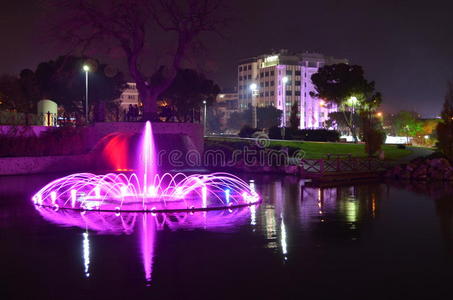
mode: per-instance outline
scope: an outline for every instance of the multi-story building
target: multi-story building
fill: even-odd
[[[219,118],[222,128],[226,128],[227,121],[232,113],[239,111],[238,95],[237,91],[223,91],[217,95],[215,107],[217,113],[219,114],[220,118]]]
[[[140,105],[139,93],[136,87],[136,83],[134,82],[128,82],[127,85],[126,89],[124,89],[120,97],[121,103],[121,108],[124,109],[128,109],[129,105],[135,106],[136,105]]]
[[[319,68],[325,65],[341,63],[348,63],[347,59],[337,59],[317,53],[301,53],[291,54],[286,50],[280,50],[280,51],[251,58],[242,60],[238,66],[238,91],[239,109],[244,111],[249,105],[264,106],[274,106],[283,111],[282,126],[288,126],[291,113],[291,108],[294,103],[297,103],[300,122],[299,128],[317,128],[324,127],[324,123],[328,118],[328,114],[337,109],[334,105],[325,105],[324,101],[310,95],[315,89],[311,80],[311,76],[318,71]],[[255,88],[253,91],[251,87]]]

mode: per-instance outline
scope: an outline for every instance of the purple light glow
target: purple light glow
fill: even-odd
[[[246,206],[258,203],[260,199],[254,188],[254,184],[249,185],[241,179],[231,174],[225,173],[216,173],[205,175],[194,174],[188,176],[182,173],[171,174],[167,173],[161,175],[157,173],[156,164],[155,146],[150,122],[146,122],[139,153],[140,164],[137,168],[138,172],[128,175],[121,173],[111,173],[104,175],[97,175],[89,173],[77,173],[52,181],[35,194],[32,199],[36,205],[58,209],[89,210],[107,211],[152,212],[195,210],[208,210]]]
[[[203,228],[206,230],[218,231],[223,231],[233,226],[237,226],[245,224],[249,218],[256,218],[252,213],[252,208],[255,209],[254,204],[248,208],[232,209],[224,210],[215,210],[199,212],[148,213],[126,212],[117,212],[117,213],[98,211],[79,211],[67,209],[57,210],[47,207],[37,206],[36,209],[45,219],[55,224],[66,227],[77,227],[84,230],[83,237],[83,250],[84,272],[86,277],[90,277],[90,244],[88,231],[96,232],[99,234],[125,234],[130,235],[136,232],[138,240],[146,285],[151,285],[152,280],[153,264],[155,257],[155,245],[157,241],[157,232],[161,230],[171,230]]]
[[[146,223],[148,227],[152,227],[156,231],[167,229],[173,230],[186,229],[205,228],[209,230],[224,230],[230,227],[247,223],[247,220],[254,217],[249,208],[243,208],[205,211],[186,211],[159,213],[121,212],[116,213],[101,211],[81,211],[65,209],[57,210],[47,207],[37,206],[36,208],[43,218],[54,224],[65,227],[75,227],[96,232],[100,234],[132,234],[138,228],[143,229],[144,214],[146,217]],[[146,230],[139,230],[140,234]],[[251,205],[250,208],[255,208],[255,205]]]

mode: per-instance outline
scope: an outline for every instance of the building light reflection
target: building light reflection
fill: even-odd
[[[265,209],[265,230],[266,238],[268,241],[267,247],[272,249],[276,249],[277,247],[276,239],[277,237],[277,225],[275,215],[275,208],[271,206],[267,206]]]
[[[280,241],[282,250],[282,253],[284,257],[284,260],[287,260],[287,236],[286,229],[283,216],[281,216],[281,227],[280,229],[281,233],[281,237]]]
[[[345,202],[345,214],[347,222],[354,223],[358,221],[358,203],[354,197],[348,197],[346,201]]]
[[[250,225],[255,226],[256,224],[256,206],[254,205],[252,205],[248,208],[250,208]]]

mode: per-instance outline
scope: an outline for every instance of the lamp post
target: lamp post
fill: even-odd
[[[85,95],[85,113],[86,121],[88,124],[88,73],[90,70],[90,69],[89,65],[83,65],[83,70],[85,73],[85,90],[86,88]]]
[[[352,131],[351,133],[354,138],[354,142],[357,143],[357,139],[356,139],[354,122],[355,106],[358,102],[358,100],[356,96],[351,96],[348,100],[348,104],[352,107],[352,111],[350,120],[353,133]]]
[[[251,85],[250,83],[250,89],[252,93],[252,120],[253,128],[257,128],[257,118],[256,99],[256,94],[258,89],[256,83],[252,83]]]
[[[286,135],[286,118],[287,120],[286,113],[286,85],[288,81],[288,77],[286,76],[285,75],[282,79],[282,93],[281,91],[282,96],[283,114],[281,123],[282,129],[282,138],[285,139]]]
[[[282,126],[285,127],[286,127],[286,85],[288,81],[288,77],[286,76],[285,75],[282,79],[282,93],[283,115]]]
[[[206,100],[203,100],[204,111],[203,112],[203,124],[204,132],[204,136],[206,136],[206,132],[207,120],[207,104]]]

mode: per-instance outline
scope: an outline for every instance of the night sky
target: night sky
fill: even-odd
[[[226,39],[218,39],[206,45],[209,50],[209,60],[213,71],[207,75],[224,88],[233,87],[236,81],[236,64],[239,59],[268,52],[272,49],[286,48],[293,51],[315,51],[340,58],[348,58],[352,64],[363,65],[368,79],[376,81],[377,87],[383,94],[383,110],[392,112],[402,109],[417,111],[426,117],[435,116],[440,112],[447,80],[453,79],[453,22],[451,18],[453,4],[448,1],[432,1],[324,0],[311,1],[295,0],[262,0],[258,1],[232,0],[230,5],[236,16],[237,20],[228,27]],[[21,69],[28,68],[34,69],[39,62],[55,58],[62,53],[49,43],[42,23],[47,20],[41,1],[9,0],[0,0],[0,36],[2,42],[0,48],[0,73],[18,73]]]

